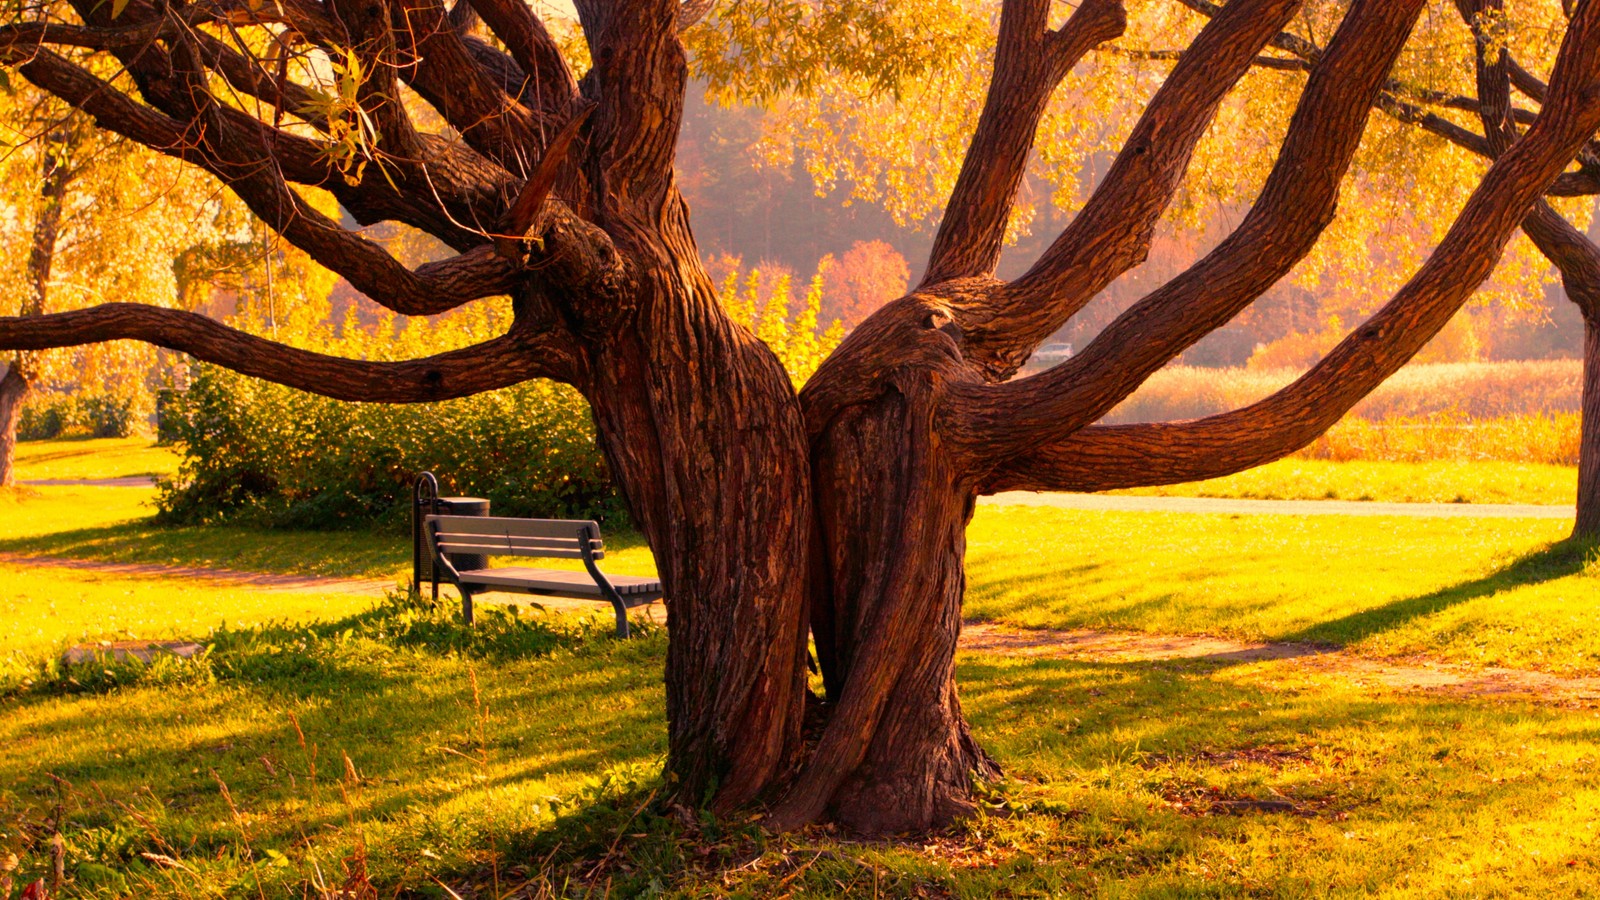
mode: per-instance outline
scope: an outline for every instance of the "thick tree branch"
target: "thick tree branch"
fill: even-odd
[[[1271,173],[1245,220],[1216,249],[1158,290],[1130,307],[1075,357],[1043,374],[998,385],[973,385],[956,388],[953,397],[958,415],[971,424],[960,431],[982,435],[978,446],[997,453],[1014,454],[1063,437],[1100,418],[1170,359],[1238,314],[1301,261],[1334,218],[1340,184],[1361,141],[1372,104],[1425,5],[1425,0],[1355,0],[1307,83]]]
[[[510,92],[521,85],[507,85],[494,77],[448,20],[447,11],[438,0],[394,0],[383,25],[392,30],[399,51],[413,61],[399,72],[412,88],[437,109],[474,149],[522,178],[530,175],[541,157],[543,130],[538,114],[515,100]],[[384,17],[384,6],[369,4],[361,8],[363,17]]]
[[[606,224],[624,209],[642,210],[657,216],[671,193],[673,161],[682,114],[688,62],[677,36],[678,3],[674,0],[632,0],[628,2],[581,0],[576,5],[595,65],[583,82],[586,97],[599,103],[590,124],[591,170],[588,175],[597,201],[596,219]]]
[[[1124,33],[1127,18],[1121,0],[1086,0],[1058,31],[1048,29],[1049,0],[1009,0],[1003,5],[993,69],[983,110],[940,225],[922,283],[926,287],[957,278],[991,276],[1001,252],[1006,225],[1033,146],[1040,121],[1055,87],[1089,50]]]
[[[551,113],[564,113],[577,96],[577,83],[555,40],[543,23],[524,0],[470,0],[471,5],[493,33],[505,44],[511,56],[531,83],[523,93],[524,102],[531,102],[534,108]]]
[[[0,349],[35,350],[124,339],[138,340],[180,352],[255,377],[340,400],[397,403],[433,402],[471,395],[541,377],[570,381],[577,377],[577,360],[548,336],[514,332],[473,346],[425,358],[396,362],[378,362],[340,358],[294,348],[239,331],[199,314],[130,303],[115,303],[37,317],[0,317]]]
[[[1600,4],[1585,4],[1576,11],[1563,42],[1544,109],[1528,133],[1495,162],[1438,248],[1393,299],[1301,378],[1274,395],[1240,410],[1192,422],[1089,428],[1004,463],[981,482],[983,492],[1010,490],[1095,490],[1199,480],[1228,474],[1280,458],[1310,443],[1425,345],[1489,275],[1514,230],[1546,188],[1600,127]]]
[[[1108,173],[1074,220],[1020,279],[991,293],[981,304],[959,312],[967,357],[998,381],[1018,369],[1039,342],[1055,331],[1106,285],[1145,258],[1159,217],[1180,185],[1195,146],[1227,92],[1243,77],[1264,45],[1277,35],[1300,5],[1298,0],[1234,0],[1209,21],[1153,98]]]

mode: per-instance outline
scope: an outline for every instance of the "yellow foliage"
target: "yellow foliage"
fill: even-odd
[[[823,332],[818,331],[823,292],[824,271],[820,271],[810,280],[797,312],[792,312],[792,277],[786,272],[769,273],[755,266],[741,277],[738,260],[723,261],[729,268],[720,285],[718,296],[724,308],[736,323],[750,330],[772,350],[789,374],[796,388],[800,387],[843,339],[843,326],[837,319]]]

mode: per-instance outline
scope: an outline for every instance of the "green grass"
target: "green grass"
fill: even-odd
[[[857,843],[824,830],[784,836],[659,807],[665,635],[615,642],[604,619],[486,609],[470,632],[446,614],[401,603],[153,576],[115,576],[55,568],[6,573],[0,631],[0,860],[17,853],[19,881],[48,875],[53,829],[62,831],[67,896],[235,897],[376,896],[495,896],[525,883],[524,896],[1354,896],[1584,896],[1600,878],[1600,714],[1589,708],[1392,694],[1292,660],[1101,663],[964,653],[957,659],[964,704],[978,737],[1013,778],[996,791],[1011,815],[978,819],[929,840]],[[1347,643],[1362,653],[1407,653],[1571,671],[1600,672],[1595,556],[1559,541],[1565,523],[1548,521],[1136,514],[981,506],[970,531],[969,615],[1017,626],[1094,627]],[[310,534],[240,529],[157,529],[143,519],[148,490],[50,487],[0,500],[0,550],[384,577],[405,568],[405,537],[373,533]],[[129,636],[204,638],[211,650],[199,660],[63,669],[52,661],[65,642]],[[1215,800],[1291,800],[1295,812],[1215,815]],[[648,570],[648,552],[608,535],[616,572]]]
[[[1572,505],[1576,500],[1576,467],[1491,461],[1381,462],[1285,459],[1227,477],[1194,483],[1110,492],[1129,495],[1294,500]]]
[[[311,532],[236,526],[163,527],[152,522],[154,489],[59,486],[42,486],[11,495],[0,494],[0,552],[129,563],[213,567],[259,572],[356,578],[398,579],[410,577],[411,553],[405,524],[365,530]],[[647,547],[637,534],[613,533],[605,535],[607,550],[604,566],[608,572],[625,575],[654,575],[654,563]],[[550,560],[539,564],[556,568],[582,568],[582,561]]]
[[[176,472],[180,457],[172,447],[154,445],[148,438],[104,438],[19,442],[16,453],[17,477],[22,480],[41,479],[88,479],[117,478],[146,475],[165,476]]]
[[[1599,721],[1592,711],[1387,695],[1287,662],[1088,663],[963,654],[957,671],[977,737],[1004,762],[1013,780],[999,792],[1013,815],[979,819],[931,840],[857,843],[822,830],[783,837],[653,806],[664,735],[660,681],[664,636],[617,643],[598,626],[536,629],[497,618],[471,637],[441,619],[388,607],[319,627],[230,634],[199,673],[124,674],[124,684],[79,693],[29,692],[7,701],[0,735],[0,822],[0,852],[18,852],[24,878],[47,872],[49,822],[61,815],[70,896],[303,896],[327,888],[448,897],[438,884],[486,897],[530,881],[527,896],[1064,896],[1528,896],[1582,896],[1600,874],[1595,825],[1600,808]],[[1214,815],[1217,800],[1290,800],[1296,812]]]
[[[222,627],[252,627],[279,621],[302,621],[350,615],[371,605],[373,597],[349,593],[319,592],[307,590],[273,591],[245,585],[154,576],[143,578],[51,567],[7,571],[4,580],[5,603],[0,606],[0,659],[11,653],[31,658],[68,644],[101,640],[203,638]]]
[[[1571,525],[1554,520],[1311,516],[1307,517],[1085,512],[1047,508],[982,506],[969,531],[967,617],[1025,627],[1081,627],[1331,643],[1378,655],[1422,653],[1461,662],[1528,667],[1564,672],[1600,672],[1600,564],[1593,550],[1558,543]]]
[[[1575,672],[1600,672],[1600,564],[1581,550],[1552,549],[1569,526],[1557,520],[1248,516],[1096,512],[982,505],[969,531],[967,617],[1019,627],[1084,627],[1342,644],[1380,655],[1422,653],[1454,661]],[[159,528],[149,522],[133,488],[41,488],[36,496],[0,502],[0,551],[125,562],[213,566],[254,571],[400,580],[410,575],[406,535],[367,531],[315,533],[229,527]],[[653,575],[654,560],[636,535],[611,534],[605,568],[617,574]],[[577,566],[577,562],[553,560],[541,564]],[[63,621],[86,621],[83,615],[65,615]]]

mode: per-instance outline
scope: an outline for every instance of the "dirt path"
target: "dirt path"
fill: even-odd
[[[22,479],[17,482],[25,486],[82,486],[105,487],[150,487],[155,485],[155,477],[146,475],[102,478],[67,479]]]
[[[35,556],[0,552],[0,566],[53,567],[131,577],[175,577],[212,582],[221,585],[242,586],[265,591],[298,593],[317,592],[378,596],[397,587],[396,579],[339,578],[327,576],[265,573],[214,567],[178,566],[149,563],[122,563],[49,556]],[[568,598],[542,597],[537,601],[543,606],[554,609],[591,611],[602,608],[594,602]],[[655,603],[635,610],[635,615],[642,611],[659,624],[666,622],[663,604]]]
[[[1030,505],[1092,511],[1169,512],[1236,514],[1321,515],[1572,519],[1575,511],[1569,506],[1509,504],[1395,503],[1366,501],[1310,500],[1265,500],[1183,497],[1158,497],[1013,491],[980,498],[979,503],[998,505]]]
[[[1549,703],[1590,705],[1600,702],[1600,677],[1563,677],[1535,671],[1493,667],[1483,669],[1420,659],[1389,660],[1360,657],[1332,647],[1290,643],[1241,642],[1223,638],[1088,630],[1011,630],[984,623],[969,623],[963,627],[960,647],[969,652],[1071,659],[1107,663],[1182,660],[1229,662],[1284,661],[1384,689],[1468,697],[1528,699]],[[0,566],[54,567],[132,577],[179,577],[277,592],[327,592],[378,596],[395,586],[394,579],[351,579],[312,575],[269,574],[212,567],[183,567],[154,564],[136,564],[0,553]],[[602,608],[594,602],[543,597],[539,602],[548,609],[594,611]],[[640,611],[659,624],[665,623],[665,605],[656,602]]]

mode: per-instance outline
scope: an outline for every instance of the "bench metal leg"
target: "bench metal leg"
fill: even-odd
[[[626,606],[619,597],[613,596],[611,600],[616,616],[617,627],[616,631],[617,637],[625,639],[630,637],[630,632]]]
[[[471,626],[474,622],[474,618],[472,598],[471,592],[465,589],[460,589],[462,605],[462,612],[465,624]]]

